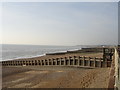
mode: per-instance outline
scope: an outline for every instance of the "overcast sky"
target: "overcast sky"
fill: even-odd
[[[31,2],[24,3],[26,2],[18,2],[14,3],[10,2],[12,3],[3,3],[2,12],[2,27],[3,25],[2,42],[4,44],[25,44],[46,45],[99,45],[104,44],[109,45],[116,45],[118,42],[118,9],[117,2],[102,2],[104,3],[98,2],[84,2],[86,3],[80,2],[75,2],[77,3],[69,2],[61,2],[53,3],[55,2],[47,3],[37,2],[35,3]]]

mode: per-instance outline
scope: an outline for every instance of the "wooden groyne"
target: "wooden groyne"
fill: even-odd
[[[103,52],[103,48],[84,48],[76,50],[70,51],[72,50],[68,51],[60,52],[50,53],[46,53],[46,55],[64,55],[70,53],[102,53]]]
[[[101,57],[96,57],[80,56],[73,56],[54,58],[50,58],[42,60],[36,59],[38,60],[32,60],[26,59],[16,60],[6,61],[2,61],[2,66],[71,66],[86,67],[111,67],[111,63],[113,58],[114,49],[112,48],[86,48],[88,49],[83,49],[81,50],[87,53],[88,52],[103,52],[103,56]]]
[[[4,66],[37,66],[35,65],[44,66],[75,66],[90,67],[110,67],[111,65],[111,60],[109,60],[105,61],[103,58],[99,57],[93,57],[79,56],[75,56],[71,57],[71,56],[69,57],[60,58],[56,58],[41,60],[19,60],[21,61],[17,60],[7,61],[3,61],[2,64]]]

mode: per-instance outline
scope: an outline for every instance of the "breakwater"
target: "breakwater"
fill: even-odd
[[[74,57],[69,56],[69,57],[60,58],[56,58],[41,60],[22,60],[18,61],[18,60],[7,61],[3,61],[2,64],[4,66],[33,66],[37,65],[42,66],[77,66],[92,67],[109,67],[111,66],[111,62],[110,60],[104,61],[106,60],[102,60],[104,59],[100,57],[93,57],[79,56],[72,56]]]

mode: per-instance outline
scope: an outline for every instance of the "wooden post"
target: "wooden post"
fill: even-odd
[[[83,65],[82,61],[84,61],[82,59],[84,58],[80,56],[79,58],[80,64],[81,67]]]
[[[51,59],[51,64],[53,67],[53,59]]]
[[[68,66],[70,66],[70,59],[68,59]]]
[[[64,65],[67,65],[67,62],[66,64],[67,60],[67,57],[65,57],[65,60]]]
[[[85,55],[83,58],[83,66],[85,66]]]
[[[89,66],[90,66],[91,58],[89,56],[88,65]]]
[[[101,66],[101,61],[102,59],[100,57],[99,66],[100,68]]]
[[[14,66],[14,62],[13,60],[12,66]],[[7,60],[6,63],[7,65]]]
[[[30,65],[30,61],[28,61],[28,67]],[[20,60],[19,63],[20,65]]]
[[[35,64],[35,60],[33,60],[34,66]]]
[[[94,67],[96,67],[96,56],[94,59]]]
[[[44,66],[46,66],[46,58],[44,61]]]
[[[75,55],[73,58],[73,67],[75,64]]]
[[[54,58],[52,59],[53,63],[53,67],[54,65],[55,61],[54,63],[55,59]]]
[[[57,67],[57,63],[58,59],[56,57],[55,62],[56,60],[56,65]]]
[[[17,66],[17,61],[15,61],[15,66]],[[10,65],[10,62],[9,63]]]
[[[69,57],[69,65],[71,65],[71,57]]]
[[[7,61],[8,67],[9,65],[9,61]]]
[[[66,56],[64,59],[64,67],[66,64],[66,58],[65,60]]]
[[[5,60],[4,64],[6,67],[7,64]]]
[[[2,65],[5,66],[6,66],[6,64],[4,60]]]
[[[23,61],[21,61],[21,67],[23,65]],[[13,64],[14,66],[14,62],[13,60]]]
[[[41,60],[41,66],[43,66],[43,60]]]
[[[25,59],[25,64],[27,67],[27,61]],[[18,62],[19,61],[16,61],[16,66]]]
[[[18,61],[17,63],[18,67],[20,65],[20,61]],[[11,60],[11,64],[12,66],[12,62]]]
[[[38,60],[38,65],[41,65],[40,60]],[[30,63],[30,62],[29,61],[29,63]]]
[[[47,59],[47,63],[49,67],[49,59]]]
[[[6,60],[4,63],[5,67],[6,65]]]
[[[62,66],[62,62],[63,58],[61,58],[61,64]]]
[[[52,62],[50,58],[49,61],[49,65],[52,65]]]
[[[10,67],[11,64],[11,61],[8,62]]]
[[[109,66],[106,64],[108,64],[106,59],[105,62],[105,67]]]
[[[59,59],[60,61],[60,67],[61,65],[61,59]]]
[[[60,62],[58,57],[57,60],[57,65],[60,65]]]
[[[15,61],[13,61],[13,67],[15,65]]]
[[[58,58],[54,59],[56,60],[56,67],[58,64]]]
[[[78,55],[78,67],[80,64],[80,59]]]
[[[71,58],[73,59],[71,59],[73,63],[72,63],[74,67],[75,63],[74,57]]]

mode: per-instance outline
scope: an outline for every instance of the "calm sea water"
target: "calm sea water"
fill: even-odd
[[[8,60],[20,58],[27,58],[40,56],[45,54],[46,53],[50,53],[64,51],[72,50],[81,49],[81,46],[50,46],[36,45],[11,45],[6,44],[2,45],[2,48],[0,48],[0,52],[2,52],[2,56],[0,56],[0,61],[3,60]]]

